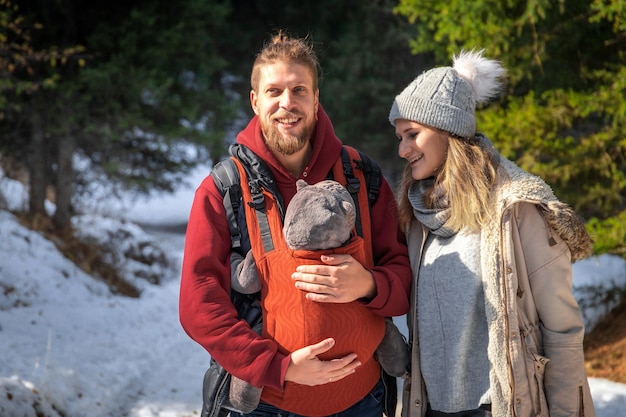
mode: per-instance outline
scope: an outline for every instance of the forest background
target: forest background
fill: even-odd
[[[612,253],[626,258],[626,3],[621,0],[487,0],[479,2],[419,0],[338,1],[334,0],[269,1],[219,0],[93,0],[0,0],[0,166],[6,176],[23,181],[29,188],[28,211],[19,215],[25,224],[68,241],[76,238],[71,226],[72,217],[89,209],[99,177],[112,187],[110,197],[120,190],[134,190],[138,195],[174,189],[196,165],[225,158],[230,143],[252,114],[248,103],[250,69],[256,53],[278,29],[310,39],[321,61],[320,98],[340,138],[376,158],[393,184],[398,180],[401,168],[397,155],[397,144],[387,116],[393,98],[414,76],[435,65],[450,65],[450,57],[462,49],[485,49],[486,56],[500,60],[508,70],[504,95],[478,112],[478,126],[505,156],[546,180],[558,196],[584,216],[595,243],[594,254]],[[45,200],[54,202],[56,209],[52,215],[45,210]]]

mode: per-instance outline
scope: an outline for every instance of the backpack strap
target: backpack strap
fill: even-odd
[[[238,213],[241,200],[241,192],[239,172],[232,158],[228,158],[215,165],[210,174],[212,176],[217,187],[223,197],[223,202],[229,227],[231,239],[231,248],[239,252],[244,256],[242,245],[242,236],[238,221]]]
[[[360,159],[354,160],[356,168],[361,170],[364,176],[368,194],[369,205],[370,209],[377,200],[382,182],[382,172],[380,167],[373,159],[357,150]]]

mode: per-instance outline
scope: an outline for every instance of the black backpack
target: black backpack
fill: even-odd
[[[223,202],[229,227],[231,240],[231,249],[243,257],[251,249],[242,202],[242,196],[239,172],[232,158],[238,159],[246,171],[252,195],[252,203],[256,209],[260,230],[264,230],[264,200],[262,189],[271,192],[277,203],[281,217],[284,218],[284,205],[270,169],[257,155],[244,145],[234,143],[229,150],[231,157],[216,164],[210,174],[223,197]],[[368,195],[369,210],[377,199],[382,181],[382,171],[374,160],[359,152],[360,159],[351,160],[348,152],[344,146],[341,153],[343,170],[347,183],[346,187],[352,196],[356,210],[356,232],[362,237],[361,210],[358,200],[358,195],[361,185],[353,170],[358,169],[362,170]],[[228,403],[229,387],[231,375],[211,357],[210,368],[206,371],[203,382],[203,404],[201,417],[225,417],[229,414]],[[246,320],[250,327],[260,334],[262,330],[262,312],[260,304],[260,292],[250,295],[231,290],[231,300],[238,312],[239,318]],[[394,377],[381,370],[385,387],[384,410],[387,417],[394,417],[397,403],[397,385]],[[270,235],[262,233],[263,243],[268,251],[273,245]],[[332,179],[332,169],[326,179]]]

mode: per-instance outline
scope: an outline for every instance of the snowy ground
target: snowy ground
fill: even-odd
[[[178,321],[178,277],[184,239],[183,234],[146,227],[109,218],[93,217],[78,219],[91,235],[109,236],[114,231],[123,231],[120,248],[138,242],[153,242],[151,250],[167,256],[173,266],[125,265],[122,269],[129,272],[148,267],[150,273],[160,275],[163,282],[158,286],[136,282],[144,290],[139,300],[111,295],[105,286],[86,274],[58,252],[53,244],[40,235],[20,226],[12,214],[0,210],[0,417],[189,417],[198,415],[201,404],[201,381],[209,360],[208,354],[184,334]],[[605,308],[594,305],[595,295],[588,288],[600,286],[626,287],[626,264],[618,257],[602,256],[575,263],[575,285],[582,303],[588,305],[584,312],[587,321],[591,326]],[[128,218],[145,223],[180,226],[186,219],[194,189],[184,189],[178,195],[150,200],[127,210]],[[591,386],[599,417],[626,417],[626,386],[601,379],[590,379]],[[2,177],[0,172],[0,191],[13,209],[24,199],[18,184]]]

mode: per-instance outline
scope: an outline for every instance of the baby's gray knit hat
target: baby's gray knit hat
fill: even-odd
[[[475,114],[476,104],[485,102],[499,93],[501,85],[498,79],[504,74],[504,70],[499,62],[482,57],[483,50],[477,52],[471,51],[464,51],[453,58],[453,66],[435,68],[423,73],[413,80],[394,100],[389,115],[389,121],[394,127],[396,119],[405,119],[442,130],[464,138],[472,138],[476,132],[476,123]]]

